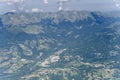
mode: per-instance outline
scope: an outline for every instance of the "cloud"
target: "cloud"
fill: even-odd
[[[11,9],[11,12],[15,12],[17,11],[13,9],[12,11]]]
[[[5,3],[8,5],[13,5],[13,3],[9,2]]]
[[[120,0],[113,0],[113,2],[115,2],[116,7],[120,8]]]
[[[25,0],[13,0],[11,1],[18,2],[23,2]]]
[[[23,0],[0,0],[0,2],[4,2],[8,5],[12,5],[17,4],[19,7],[19,4],[21,4],[25,1]]]
[[[115,4],[117,5],[115,6],[120,8],[120,5],[119,4]]]
[[[11,3],[19,2],[23,2],[25,0],[0,0],[0,2],[13,2]]]
[[[48,4],[48,0],[43,0],[44,5],[45,4]]]
[[[30,11],[33,12],[42,12],[43,10],[38,8],[34,8]]]
[[[5,2],[8,6],[12,6],[10,5],[15,6],[13,7],[17,10],[15,11],[20,11],[24,9],[24,3],[23,5],[24,0],[2,0],[0,1]]]

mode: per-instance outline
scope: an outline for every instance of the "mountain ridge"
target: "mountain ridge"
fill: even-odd
[[[13,13],[11,14],[10,12],[6,14],[1,16],[3,19],[4,20],[2,20],[5,25],[6,23],[4,21],[5,18],[6,20],[8,19],[9,20],[13,21],[12,20],[11,18],[13,18],[17,19],[18,17],[18,21],[23,19],[25,17],[27,19],[27,16],[29,18],[29,16],[33,16],[29,19],[34,19],[32,20],[34,24],[35,21],[37,20],[34,20],[38,18],[39,19],[51,18],[56,19],[56,17],[59,21],[62,16],[64,19],[72,22],[78,19],[80,20],[81,18],[81,20],[84,19],[89,18],[87,17],[94,19],[94,16],[91,14],[93,13],[99,16],[100,15],[104,16],[104,13],[99,12],[95,12],[83,11],[60,11],[62,12],[50,13],[41,13],[43,12],[39,13],[23,13],[25,12],[21,13]],[[26,22],[30,23],[31,22],[27,20],[27,21]],[[6,19],[5,16],[7,16],[7,19]],[[25,22],[25,21],[21,21],[24,22]],[[109,15],[108,17],[110,17]]]
[[[102,12],[97,12],[81,11],[60,11],[62,12],[50,13],[23,13],[25,12],[21,13],[10,13],[10,12],[5,14],[1,16],[1,25],[3,26],[7,29],[9,29],[11,26],[11,30],[13,26],[14,29],[18,27],[23,27],[23,28],[27,25],[34,25],[49,26],[57,26],[61,24],[66,24],[66,26],[74,26],[78,24],[80,25],[80,23],[84,23],[85,25],[85,22],[92,24],[91,23],[98,25],[97,24],[105,25],[105,23],[108,24],[114,23],[114,21],[119,21],[120,19],[119,17],[115,18],[117,17],[106,16],[108,14],[100,13]],[[19,32],[20,28],[17,30],[15,30]],[[65,27],[65,25],[60,25],[63,26]]]

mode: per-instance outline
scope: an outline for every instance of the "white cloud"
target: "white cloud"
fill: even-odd
[[[115,2],[116,7],[120,8],[120,0],[113,0],[113,2]]]
[[[23,5],[24,0],[1,0],[4,2],[9,6],[11,6],[11,5],[15,7],[16,11],[20,11],[24,9],[24,3]]]
[[[15,12],[17,11],[13,9],[12,11],[11,9],[11,12]]]
[[[48,0],[43,0],[44,4],[48,4]]]
[[[13,3],[9,2],[7,2],[7,5],[13,5]]]
[[[35,12],[42,12],[43,10],[38,8],[34,8],[30,11]]]
[[[25,0],[12,0],[15,2],[23,2]]]
[[[0,0],[0,2],[23,2],[25,0]]]
[[[115,4],[117,5],[115,6],[120,8],[120,5],[119,4]]]

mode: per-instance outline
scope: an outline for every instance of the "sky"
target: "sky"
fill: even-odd
[[[62,0],[65,1],[63,4],[59,4],[61,3],[57,2],[61,0],[0,0],[0,14],[2,14],[8,12],[12,12],[10,11],[15,12],[15,11],[19,12],[21,11],[30,12],[41,12],[39,11],[48,12],[53,12],[61,10],[61,8],[65,10],[83,10],[98,11],[120,11],[120,0]],[[61,5],[62,7],[59,6]]]

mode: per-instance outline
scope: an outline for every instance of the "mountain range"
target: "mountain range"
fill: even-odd
[[[59,11],[61,12],[45,13],[44,12],[38,13],[25,13],[23,12],[19,13],[15,13],[9,12],[0,16],[0,80],[120,80],[120,16],[118,16],[111,14],[99,12],[81,11]]]

